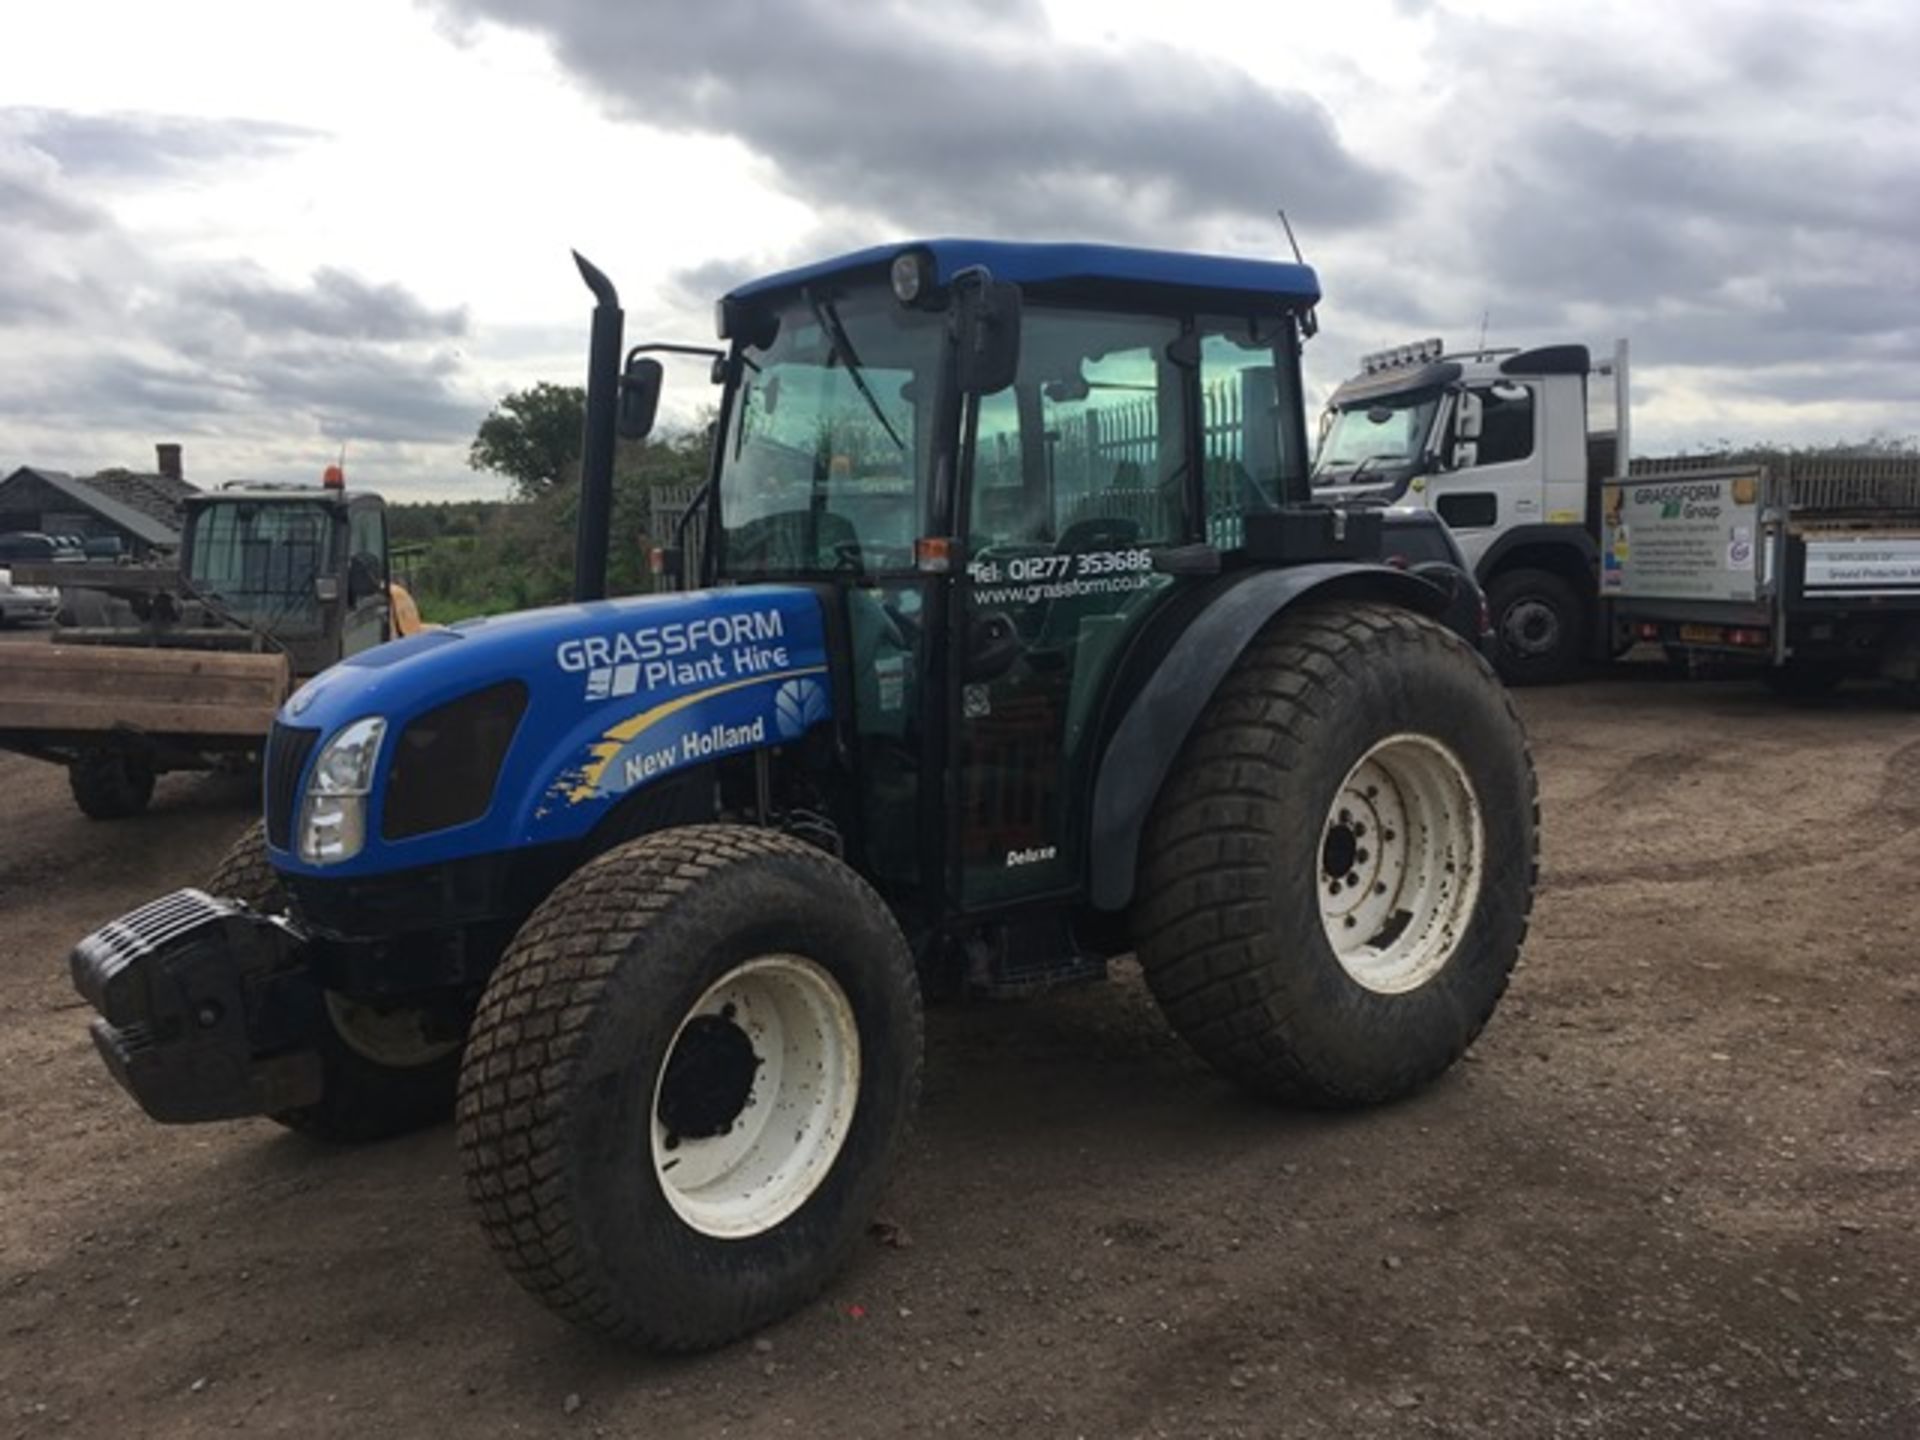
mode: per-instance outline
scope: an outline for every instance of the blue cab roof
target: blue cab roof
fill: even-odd
[[[1322,293],[1313,267],[1302,264],[1106,245],[1071,243],[1020,243],[957,238],[938,238],[875,246],[754,280],[735,288],[727,298],[737,300],[763,297],[833,276],[888,264],[904,250],[920,250],[932,256],[937,284],[947,285],[957,273],[974,266],[984,266],[996,280],[1032,285],[1079,283],[1181,289],[1281,302],[1291,307],[1316,303]]]

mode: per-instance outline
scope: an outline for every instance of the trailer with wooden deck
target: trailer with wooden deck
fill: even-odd
[[[275,713],[297,684],[343,658],[398,634],[394,615],[414,613],[389,592],[384,505],[378,494],[347,492],[342,484],[273,487],[248,484],[195,495],[185,500],[186,526],[177,564],[16,564],[19,583],[75,587],[111,597],[124,624],[64,629],[52,645],[11,647],[0,673],[0,747],[66,767],[76,802],[91,818],[123,818],[144,810],[160,773],[255,765]]]

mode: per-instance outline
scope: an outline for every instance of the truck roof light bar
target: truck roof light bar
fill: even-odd
[[[1444,345],[1441,337],[1432,338],[1364,355],[1360,358],[1363,373],[1369,374],[1437,361],[1444,356]]]

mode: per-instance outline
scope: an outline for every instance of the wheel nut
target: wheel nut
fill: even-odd
[[[1342,884],[1339,880],[1333,880],[1329,886],[1329,893],[1333,895],[1337,895],[1341,892]]]
[[[1367,862],[1369,858],[1369,854],[1367,850],[1363,849],[1358,849],[1355,856],[1357,863],[1363,864]]]
[[[1347,916],[1344,921],[1345,927],[1350,929],[1356,926],[1356,919],[1352,916]]]
[[[1396,839],[1396,835],[1394,831],[1390,829],[1383,830],[1381,838],[1385,842],[1391,843]]]

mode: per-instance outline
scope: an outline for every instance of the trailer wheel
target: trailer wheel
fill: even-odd
[[[1502,678],[1513,685],[1549,684],[1567,680],[1578,670],[1584,652],[1587,612],[1573,586],[1558,574],[1538,569],[1514,569],[1494,576],[1486,588],[1496,643],[1495,665]]]
[[[702,824],[656,832],[606,852],[561,884],[525,924],[490,981],[474,1024],[461,1077],[458,1130],[468,1187],[490,1241],[518,1282],[558,1314],[593,1332],[669,1352],[718,1346],[790,1312],[820,1291],[862,1233],[902,1143],[918,1093],[922,1043],[920,999],[910,951],[882,900],[840,860],[789,836],[741,827]]]
[[[1526,930],[1536,872],[1538,795],[1525,737],[1506,693],[1460,639],[1430,620],[1386,606],[1366,604],[1291,612],[1272,622],[1239,659],[1189,736],[1149,820],[1134,925],[1144,975],[1174,1028],[1210,1063],[1248,1089],[1271,1098],[1329,1106],[1385,1101],[1413,1091],[1445,1070],[1473,1041],[1503,993]]]
[[[324,998],[327,1023],[316,1034],[323,1072],[323,1094],[315,1104],[272,1114],[270,1118],[287,1128],[316,1139],[340,1143],[358,1143],[390,1137],[442,1121],[452,1110],[459,1065],[460,1042],[439,1032],[428,1012],[412,1007],[378,1007],[329,991]],[[263,822],[255,822],[232,846],[204,885],[209,894],[240,901],[265,914],[285,913],[286,895],[268,857]]]
[[[151,764],[142,757],[124,751],[101,751],[82,756],[71,763],[68,770],[70,789],[76,804],[89,818],[100,820],[123,819],[139,814],[147,808],[155,786],[156,776]]]

